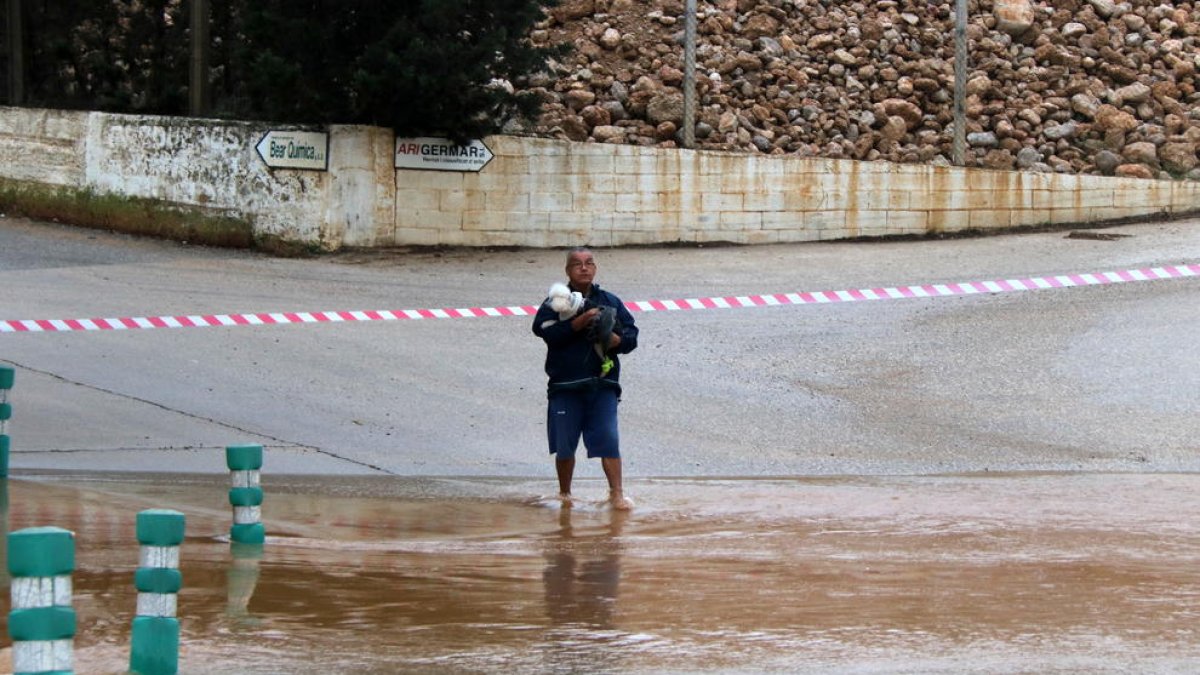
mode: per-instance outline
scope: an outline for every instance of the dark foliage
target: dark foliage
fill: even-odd
[[[22,4],[23,13],[26,105],[133,112],[175,112],[186,102],[187,52],[186,17],[178,2],[171,0],[142,0],[138,2],[36,2],[25,0]],[[7,33],[0,33],[2,40],[6,71],[8,62]]]
[[[215,115],[282,122],[371,124],[395,128],[401,135],[444,134],[459,140],[494,132],[510,117],[535,115],[540,103],[535,97],[516,95],[508,85],[541,69],[556,50],[534,48],[526,38],[531,28],[557,0],[234,0],[211,3],[210,73]],[[59,2],[23,0],[26,43],[26,105],[179,115],[187,112],[190,41],[188,0],[118,0],[114,2]]]

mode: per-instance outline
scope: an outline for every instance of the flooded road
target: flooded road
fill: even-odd
[[[135,515],[146,508],[174,508],[188,516],[180,599],[182,673],[607,672],[1058,673],[1195,673],[1200,646],[1200,462],[1195,411],[1200,407],[1200,305],[1195,278],[862,302],[638,314],[643,343],[626,364],[621,432],[630,450],[625,476],[637,508],[616,515],[598,503],[604,492],[596,463],[580,467],[581,503],[567,512],[542,496],[555,490],[545,451],[544,345],[521,317],[122,330],[44,330],[5,334],[0,359],[17,369],[11,479],[0,486],[6,528],[54,525],[77,531],[77,673],[124,673],[135,604]],[[0,216],[0,278],[7,292],[3,318],[76,329],[82,317],[159,317],[514,306],[538,301],[563,269],[561,250],[402,251],[369,260],[354,256],[296,260],[149,241]],[[992,238],[724,248],[639,247],[604,251],[600,282],[629,301],[903,288],[1100,273],[1200,263],[1200,220],[1120,225],[1117,240],[1078,240],[1053,231]],[[224,448],[230,443],[262,443],[268,450],[264,548],[231,549]]]
[[[7,482],[7,528],[53,525],[76,531],[76,672],[117,673],[127,669],[137,553],[133,519],[146,508],[176,508],[187,515],[179,609],[182,630],[181,673],[595,672],[748,672],[814,670],[851,673],[1191,672],[1200,651],[1200,476],[1188,474],[1034,474],[750,480],[637,480],[630,486],[638,505],[630,515],[603,507],[601,483],[582,481],[575,508],[563,509],[547,495],[552,484],[522,480],[264,477],[267,544],[260,549],[230,549],[226,482],[219,476],[43,475]]]

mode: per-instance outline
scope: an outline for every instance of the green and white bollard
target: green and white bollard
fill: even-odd
[[[137,514],[137,538],[140,545],[139,566],[135,574],[135,584],[137,591],[137,609],[132,628],[130,671],[139,675],[173,675],[178,672],[178,660],[180,629],[177,614],[177,595],[182,585],[182,577],[179,570],[180,548],[185,532],[185,516],[179,511],[152,509]]]
[[[7,477],[9,469],[10,439],[6,431],[6,423],[11,418],[12,407],[8,400],[8,393],[14,382],[15,371],[13,367],[0,365],[0,478]]]
[[[8,569],[11,576],[11,611],[9,615],[9,634],[13,641],[12,662],[14,675],[61,675],[73,673],[73,640],[76,629],[76,617],[72,605],[72,588],[71,575],[75,566],[74,533],[57,527],[37,527],[19,530],[8,535]]]
[[[232,543],[251,544],[263,544],[265,540],[265,530],[261,520],[261,505],[263,501],[260,472],[263,461],[263,449],[261,445],[253,444],[226,446],[227,465],[231,473],[232,486],[229,492],[229,501],[233,509],[233,523],[230,534]]]

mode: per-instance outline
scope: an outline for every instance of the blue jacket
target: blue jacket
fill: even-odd
[[[557,312],[549,307],[547,298],[538,309],[532,327],[533,333],[544,340],[548,348],[545,365],[549,388],[553,390],[561,388],[586,387],[598,385],[614,386],[620,394],[620,364],[617,355],[632,352],[637,346],[638,331],[632,315],[618,297],[601,289],[597,284],[593,283],[582,312],[594,306],[601,305],[615,307],[617,320],[613,332],[620,336],[621,344],[608,354],[615,363],[606,376],[600,377],[602,359],[587,337],[587,330],[575,332],[571,326],[571,319],[560,320]]]

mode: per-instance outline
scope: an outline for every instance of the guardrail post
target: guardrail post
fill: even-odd
[[[6,432],[6,423],[11,418],[12,408],[8,400],[8,394],[12,387],[14,382],[15,371],[13,367],[0,365],[0,478],[7,478],[9,469],[10,439]]]
[[[180,629],[177,614],[177,595],[182,585],[182,576],[179,570],[180,548],[185,532],[185,515],[177,511],[152,509],[137,514],[137,538],[140,545],[139,566],[135,574],[135,586],[137,590],[137,610],[132,626],[130,671],[139,675],[173,675],[178,672],[178,660]]]
[[[63,675],[73,673],[73,640],[76,630],[76,616],[72,606],[72,588],[71,575],[75,566],[74,533],[55,527],[36,527],[19,530],[8,535],[8,570],[11,576],[11,611],[9,615],[9,634],[13,641],[12,666],[15,675]]]
[[[227,446],[226,451],[227,466],[231,472],[231,488],[229,492],[229,501],[233,509],[233,523],[230,533],[231,542],[247,544],[263,544],[265,540],[265,529],[261,522],[261,506],[263,499],[260,470],[263,462],[263,449],[261,445],[253,444]]]

